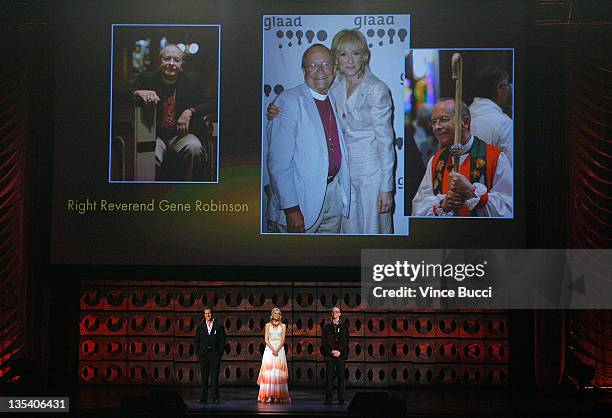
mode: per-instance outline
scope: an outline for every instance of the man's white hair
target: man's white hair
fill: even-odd
[[[179,51],[181,59],[183,58],[184,54],[184,53],[178,45],[174,44],[168,44],[168,45],[161,49],[159,53],[159,54],[160,61],[166,51],[167,50],[170,48],[173,48]]]

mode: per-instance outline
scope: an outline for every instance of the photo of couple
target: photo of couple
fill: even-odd
[[[403,136],[403,125],[394,126],[396,104],[394,100],[403,101],[402,87],[393,90],[371,70],[374,46],[382,64],[388,65],[393,57],[397,58],[397,81],[403,68],[402,53],[390,52],[399,46],[400,40],[396,39],[396,45],[372,41],[359,29],[343,28],[334,33],[329,44],[326,31],[318,30],[316,39],[292,52],[294,62],[285,61],[301,79],[291,80],[287,89],[277,83],[274,88],[275,97],[264,98],[265,107],[262,162],[262,233],[288,233],[368,235],[407,234],[407,220],[402,223],[403,209],[396,206],[402,201],[397,185],[400,174],[396,138]],[[272,66],[285,64],[268,58],[265,52],[264,79],[275,72]],[[271,42],[277,42],[281,31],[277,31]],[[401,19],[397,16],[387,22],[399,23]],[[272,52],[283,51],[281,44]],[[285,50],[295,46],[289,41]],[[351,16],[339,16],[350,21]],[[308,16],[315,22],[317,16]],[[276,45],[264,45],[270,49]]]

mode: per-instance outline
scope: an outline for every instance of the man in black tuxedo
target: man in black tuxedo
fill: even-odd
[[[345,404],[344,398],[345,382],[345,361],[348,355],[349,330],[345,323],[340,322],[341,310],[337,307],[333,307],[331,313],[332,322],[324,324],[322,335],[322,342],[320,350],[325,359],[326,369],[325,404],[328,405],[332,403],[332,382],[333,376],[336,376],[338,381],[338,404]]]
[[[213,396],[212,403],[219,403],[219,392],[218,387],[220,363],[225,346],[226,337],[223,324],[214,318],[213,309],[207,306],[204,310],[204,316],[197,327],[195,337],[195,350],[198,357],[201,371],[202,381],[202,391],[200,399],[200,403],[206,403],[208,399],[209,375],[210,377],[210,384]]]

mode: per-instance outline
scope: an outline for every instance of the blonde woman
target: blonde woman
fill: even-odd
[[[341,234],[393,234],[392,214],[394,207],[394,170],[395,158],[393,125],[392,127],[393,103],[388,86],[370,72],[369,66],[370,52],[365,36],[357,29],[343,29],[334,36],[331,49],[335,61],[337,73],[335,80],[329,90],[336,102],[336,110],[348,150],[351,186],[351,198],[349,216],[342,219]],[[267,116],[270,120],[283,110],[272,103],[268,108]]]
[[[392,123],[392,111],[393,105],[389,89],[386,84],[372,74],[369,68],[370,52],[364,35],[357,29],[344,29],[335,35],[332,42],[332,52],[335,58],[338,74],[330,90],[336,100],[336,105],[345,133],[345,140],[348,148],[351,185],[351,200],[349,217],[342,222],[341,233],[356,234],[385,234],[392,233],[392,221],[394,178],[393,173],[395,154],[393,146],[394,138]]]
[[[260,387],[258,397],[258,402],[264,402],[268,403],[277,402],[291,402],[288,391],[288,370],[284,346],[286,331],[286,325],[281,322],[282,314],[279,308],[273,308],[271,312],[270,321],[265,327],[265,343],[266,345],[257,382]]]

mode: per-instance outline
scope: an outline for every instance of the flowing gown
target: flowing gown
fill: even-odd
[[[277,356],[274,356],[271,349],[266,345],[257,382],[260,387],[258,397],[258,402],[291,402],[288,391],[288,369],[284,347],[281,347]],[[268,331],[269,340],[273,347],[278,348],[281,342],[282,326],[280,325],[276,326],[270,325]]]

